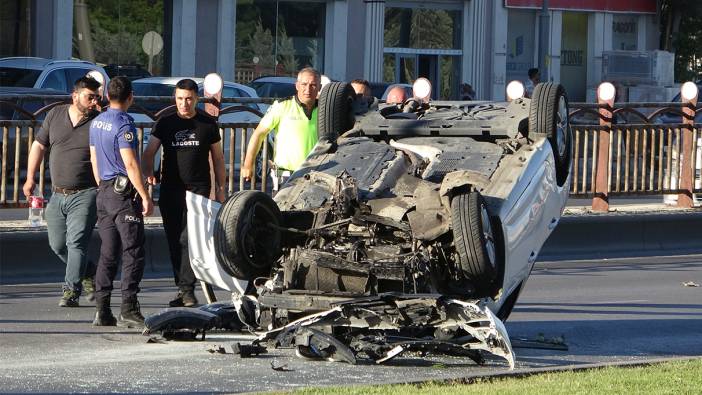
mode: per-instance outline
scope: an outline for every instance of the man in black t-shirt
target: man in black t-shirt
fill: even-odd
[[[52,194],[45,213],[50,247],[66,265],[65,281],[63,287],[63,295],[58,305],[62,307],[78,307],[80,294],[85,291],[88,300],[94,300],[93,278],[96,269],[89,266],[87,258],[88,246],[97,217],[96,210],[96,184],[92,172],[89,147],[89,131],[90,121],[98,114],[96,108],[99,98],[100,83],[90,77],[82,77],[75,82],[72,98],[72,104],[58,106],[49,111],[29,152],[26,181],[23,187],[24,194],[28,197],[32,195],[36,186],[35,175],[47,150],[51,151],[49,165],[52,181]]]
[[[198,303],[194,293],[195,276],[190,264],[188,251],[187,224],[187,215],[185,197],[186,190],[209,198],[211,190],[210,164],[209,159],[211,155],[215,176],[215,197],[219,202],[224,202],[225,173],[223,153],[218,127],[214,119],[196,110],[198,86],[192,79],[183,79],[177,83],[175,90],[177,113],[159,119],[152,130],[148,145],[143,154],[143,172],[150,184],[155,185],[154,168],[154,157],[160,146],[163,146],[162,171],[159,205],[167,238],[175,282],[179,289],[177,297],[168,304],[173,307],[182,306],[191,307]]]

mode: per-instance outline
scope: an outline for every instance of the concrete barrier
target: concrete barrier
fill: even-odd
[[[696,254],[702,253],[702,212],[691,211],[640,213],[572,214],[563,216],[559,224],[540,252],[539,261],[574,260],[592,260],[608,258],[660,256]],[[0,229],[0,284],[31,281],[61,281],[64,275],[65,266],[50,250],[45,229],[21,228]],[[146,229],[146,262],[145,277],[172,276],[165,234],[160,224],[149,224]],[[100,242],[98,235],[94,231],[89,253],[90,259],[97,263]]]
[[[45,228],[15,228],[11,230],[5,229],[0,231],[0,283],[9,283],[29,279],[33,281],[61,281],[65,273],[65,265],[51,250],[48,244],[48,237]],[[164,276],[172,276],[168,247],[162,225],[147,225],[145,232],[145,240],[146,258],[145,277]],[[97,231],[93,231],[89,252],[89,259],[97,263],[99,255],[100,241]]]
[[[618,213],[575,215],[563,216],[558,226],[544,245],[539,255],[539,261],[600,259],[609,258],[685,255],[702,253],[702,212],[689,210],[684,212],[679,211],[646,213]]]

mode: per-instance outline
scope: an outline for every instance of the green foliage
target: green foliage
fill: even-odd
[[[145,33],[153,30],[163,35],[163,0],[120,0],[116,1],[86,0],[96,62],[107,64],[112,63],[136,63],[146,66],[148,62],[148,57],[143,51],[141,44],[142,39]],[[163,51],[155,58],[155,64],[160,64],[163,56]],[[74,54],[78,53],[74,44]]]
[[[676,80],[680,81],[697,80],[702,78],[702,16],[698,15],[692,15],[681,19],[679,33],[675,35],[674,43],[675,55],[675,74]]]
[[[249,43],[253,57],[257,57],[259,66],[264,68],[273,69],[275,65],[275,58],[273,52],[273,37],[270,30],[263,28],[260,20],[259,20],[254,32]]]
[[[281,64],[286,75],[295,76],[298,69],[298,63],[295,57],[295,52],[292,38],[288,37],[284,24],[280,24],[279,28],[278,49],[278,53],[279,63]]]
[[[633,367],[609,367],[575,372],[571,371],[540,374],[526,377],[485,379],[478,379],[470,383],[458,382],[433,382],[417,384],[308,388],[293,392],[297,394],[364,394],[393,395],[428,394],[512,394],[516,395],[533,394],[562,394],[566,395],[579,394],[688,394],[699,393],[702,386],[702,359],[672,362],[647,366]],[[444,369],[452,369],[449,365]]]
[[[660,49],[671,51],[675,53],[675,77],[676,81],[696,80],[702,78],[702,31],[700,27],[702,22],[702,2],[698,0],[660,0],[660,28],[661,36]]]

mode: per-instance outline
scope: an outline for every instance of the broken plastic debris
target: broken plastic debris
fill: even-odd
[[[277,366],[276,367],[274,362],[271,362],[271,368],[276,371],[289,372],[294,370],[287,367],[289,365],[285,364]]]
[[[207,351],[211,353],[215,353],[226,354],[227,352],[224,346],[220,345],[212,344],[214,345],[210,345],[207,349]]]
[[[686,282],[682,282],[682,285],[686,287],[698,287],[701,285],[692,281],[684,281]]]

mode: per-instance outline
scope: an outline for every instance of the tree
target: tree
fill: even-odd
[[[292,38],[287,36],[287,33],[284,24],[279,24],[278,39],[278,51],[279,62],[287,74],[294,76],[298,69],[298,63],[295,57],[295,51]]]
[[[702,21],[702,3],[698,0],[660,0],[660,23],[661,30],[660,49],[675,52],[675,72],[676,80],[681,81],[702,78],[702,67],[700,63],[702,58],[702,32],[700,28]]]
[[[270,70],[274,69],[276,62],[275,57],[273,54],[273,38],[270,30],[264,29],[260,20],[259,20],[250,41],[250,47],[254,57],[258,57],[258,62],[254,62],[260,67],[267,70]]]
[[[104,63],[138,63],[144,65],[148,63],[148,57],[141,48],[141,41],[145,33],[152,30],[163,34],[163,12],[164,6],[162,0],[124,0],[114,1],[86,0],[90,22],[91,37],[94,43],[94,48],[97,62]],[[161,65],[163,51],[155,60],[156,65]],[[74,45],[74,56],[78,56],[78,48]]]

